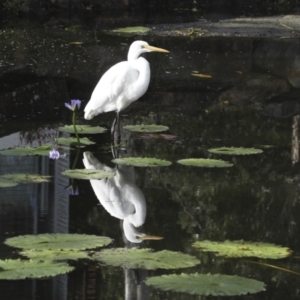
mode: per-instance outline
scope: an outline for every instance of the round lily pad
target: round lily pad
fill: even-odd
[[[98,126],[93,127],[89,125],[76,125],[77,133],[80,134],[97,134],[106,132],[107,129],[102,127]],[[59,131],[69,133],[75,133],[73,125],[66,125],[62,127],[59,127],[58,129]]]
[[[110,238],[101,236],[78,234],[41,234],[37,235],[27,235],[19,236],[7,239],[4,243],[13,247],[27,249],[43,250],[47,249],[56,250],[60,249],[67,250],[77,250],[90,249],[98,247],[102,247],[110,244],[112,240]]]
[[[216,154],[233,155],[246,155],[259,154],[263,152],[261,149],[249,148],[242,148],[226,147],[222,147],[220,148],[208,149],[208,152]]]
[[[202,167],[213,168],[217,167],[221,168],[226,167],[231,167],[234,165],[226,161],[213,159],[194,158],[189,158],[191,159],[186,159],[178,160],[177,162],[180,164],[190,166]]]
[[[185,254],[166,250],[158,252],[154,252],[150,249],[141,249],[133,248],[129,249],[123,248],[118,248],[114,249],[110,249],[104,250],[94,254],[92,257],[96,260],[99,260],[109,265],[116,266],[131,268],[141,268],[150,270],[159,269],[177,269],[181,268],[192,267],[200,263],[198,259],[192,256]]]
[[[192,274],[183,274],[177,275],[177,274],[157,276],[146,279],[146,284],[154,286],[156,288],[167,291],[181,292],[196,295],[201,295],[206,296],[210,295],[215,296],[230,296],[251,294],[264,291],[265,287],[264,283],[259,281],[238,276],[233,276],[218,274],[200,274],[196,273]]]
[[[129,165],[139,167],[153,167],[168,166],[172,165],[170,161],[153,158],[149,158],[133,157],[127,157],[125,158],[120,158],[112,160],[113,163],[120,164]]]
[[[56,139],[57,144],[64,145],[74,145],[83,146],[95,144],[95,142],[93,142],[87,138],[80,138],[80,143],[78,144],[77,138],[73,137],[61,137]]]
[[[29,174],[17,173],[15,174],[9,174],[1,175],[0,178],[0,187],[10,187],[15,186],[21,183],[36,183],[49,182],[51,177],[52,176],[45,176],[37,174]]]
[[[120,28],[112,30],[112,32],[121,33],[144,33],[150,31],[151,29],[147,27],[139,26],[133,26],[135,27],[130,27]]]
[[[0,280],[17,280],[29,278],[38,278],[54,276],[67,273],[73,270],[75,268],[65,263],[56,263],[52,261],[43,261],[25,260],[27,261],[9,259],[7,260],[0,260]]]
[[[0,177],[0,187],[4,188],[9,187],[17,186],[18,184],[19,183],[9,180],[6,179],[1,176]]]
[[[281,259],[286,257],[291,254],[291,250],[288,248],[267,243],[255,242],[235,241],[231,241],[217,242],[205,240],[206,241],[199,241],[195,242],[192,246],[202,251],[207,252],[216,252],[216,255],[220,256],[233,257],[257,257],[267,259]]]
[[[161,132],[166,131],[170,128],[168,126],[152,124],[153,125],[146,125],[140,124],[142,125],[128,125],[123,127],[124,129],[135,132],[140,132],[145,133],[145,132],[149,133],[154,132]]]
[[[71,170],[66,170],[61,173],[63,175],[70,178],[79,179],[91,180],[94,179],[103,179],[110,178],[115,176],[115,173],[113,172],[106,171],[102,170],[90,169],[75,169]]]
[[[5,155],[12,155],[23,156],[36,155],[49,156],[49,152],[52,148],[51,146],[45,145],[47,146],[36,147],[38,148],[30,147],[17,147],[8,149],[0,150],[0,154]]]
[[[90,257],[87,252],[83,251],[73,250],[27,250],[20,252],[20,254],[27,257],[31,259],[44,261],[48,260],[52,261],[67,260],[90,259]]]

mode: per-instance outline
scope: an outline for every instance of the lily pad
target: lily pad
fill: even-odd
[[[224,160],[209,159],[197,158],[189,158],[191,159],[186,159],[178,160],[177,162],[180,164],[190,166],[203,167],[212,168],[216,167],[220,168],[227,167],[231,167],[234,165]]]
[[[13,247],[26,249],[45,250],[61,250],[59,249],[68,250],[79,250],[90,249],[98,247],[102,247],[110,244],[112,240],[110,238],[101,236],[78,234],[61,234],[48,234],[30,235],[26,235],[10,238],[5,241],[5,244]]]
[[[112,30],[112,32],[121,33],[144,33],[150,31],[151,29],[147,27],[139,26],[133,26],[135,27],[130,27],[120,28]]]
[[[21,183],[36,183],[49,182],[51,177],[52,176],[45,176],[37,174],[28,174],[19,173],[15,174],[8,174],[0,176],[0,187],[10,187],[15,186]]]
[[[198,259],[192,256],[185,254],[166,250],[158,252],[154,252],[150,249],[141,249],[133,248],[129,249],[123,248],[117,248],[115,249],[111,249],[103,250],[93,255],[92,258],[102,261],[109,265],[122,267],[133,268],[141,268],[150,270],[159,269],[176,269],[183,268],[192,267],[200,263]]]
[[[106,132],[107,129],[102,127],[98,126],[93,127],[89,125],[76,125],[77,133],[80,134],[97,134]],[[66,125],[63,127],[59,127],[58,130],[62,132],[71,133],[75,133],[73,125]]]
[[[181,292],[196,295],[211,296],[230,296],[251,294],[264,291],[265,285],[263,282],[238,276],[234,276],[218,274],[200,274],[196,273],[192,274],[177,274],[157,276],[146,279],[146,284],[154,286],[156,288],[168,291]]]
[[[0,154],[5,155],[12,155],[23,156],[36,155],[49,156],[49,152],[52,148],[51,146],[45,145],[47,146],[36,147],[38,148],[30,147],[17,147],[8,149],[0,150]]]
[[[149,158],[133,157],[127,157],[125,158],[120,158],[112,160],[113,163],[120,164],[129,165],[139,167],[153,167],[168,166],[172,165],[170,161],[153,158]]]
[[[64,250],[27,250],[20,252],[20,254],[27,257],[31,259],[44,261],[48,260],[52,261],[67,260],[90,259],[90,257],[87,252],[82,251]]]
[[[106,171],[102,170],[90,169],[75,169],[71,170],[66,170],[61,173],[61,174],[70,178],[79,179],[91,180],[94,179],[103,179],[110,178],[115,176],[115,173],[113,172]]]
[[[236,241],[231,241],[217,242],[205,240],[206,241],[199,241],[195,242],[192,246],[198,248],[202,251],[207,252],[216,252],[216,255],[220,256],[233,257],[257,257],[267,259],[281,259],[286,257],[291,254],[291,250],[288,248],[267,243],[254,242]]]
[[[10,180],[4,179],[1,175],[0,178],[0,188],[13,187],[18,185],[19,184],[15,182]]]
[[[65,263],[57,263],[50,261],[37,261],[29,260],[25,261],[8,259],[10,260],[0,260],[0,280],[17,280],[29,278],[38,278],[54,276],[67,273],[73,270],[75,268]]]
[[[170,128],[168,126],[152,124],[153,125],[146,125],[140,124],[142,125],[128,125],[123,127],[124,129],[135,132],[143,132],[141,133],[150,132],[148,133],[155,132],[161,132],[166,131]]]
[[[80,138],[80,144],[78,144],[77,138],[73,137],[61,137],[56,139],[56,142],[61,145],[74,145],[85,146],[95,144],[95,142],[92,142],[90,139],[86,138]]]
[[[208,149],[208,152],[216,154],[233,155],[246,155],[259,154],[263,152],[261,149],[249,148],[242,148],[226,147],[222,147],[220,148]]]

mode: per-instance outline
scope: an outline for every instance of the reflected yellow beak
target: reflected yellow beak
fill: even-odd
[[[161,48],[154,47],[149,45],[146,45],[143,47],[149,50],[154,52],[169,53],[169,51]]]
[[[164,239],[164,237],[149,235],[145,235],[138,237],[138,239],[143,240],[160,240]]]

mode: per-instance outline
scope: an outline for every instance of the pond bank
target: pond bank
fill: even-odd
[[[288,15],[286,16],[263,17],[253,18],[239,18],[216,20],[218,21],[212,20],[202,19],[198,22],[194,22],[181,24],[165,24],[152,26],[151,34],[154,35],[181,36],[204,37],[260,37],[258,38],[267,37],[279,37],[286,38],[299,36],[300,30],[300,15]]]

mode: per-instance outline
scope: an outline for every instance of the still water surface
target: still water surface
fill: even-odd
[[[122,129],[123,150],[112,154],[110,129],[115,116],[113,112],[101,115],[88,122],[84,121],[82,109],[77,115],[77,124],[104,125],[108,130],[103,134],[88,136],[97,144],[76,150],[63,149],[65,156],[55,161],[47,157],[29,156],[22,157],[0,155],[0,175],[10,173],[35,173],[53,176],[50,183],[20,185],[1,189],[0,204],[0,259],[19,257],[16,252],[2,243],[6,238],[26,234],[53,233],[81,233],[107,236],[114,239],[112,247],[136,247],[178,251],[197,256],[203,263],[191,269],[174,271],[127,270],[79,262],[74,272],[49,279],[0,282],[1,299],[201,299],[199,297],[169,292],[161,292],[144,285],[143,280],[148,276],[177,272],[218,273],[248,277],[265,282],[267,291],[252,295],[235,297],[239,299],[299,299],[299,276],[252,262],[261,262],[300,272],[298,253],[300,245],[299,202],[299,154],[297,104],[299,90],[291,86],[296,79],[286,70],[294,68],[280,47],[292,52],[299,41],[207,38],[195,40],[191,38],[161,38],[147,38],[148,43],[170,50],[170,55],[146,54],[151,65],[152,76],[148,93],[121,114],[121,126],[131,124],[159,124],[169,126],[168,136],[132,133]],[[68,135],[58,132],[57,127],[71,123],[71,114],[63,105],[71,99],[81,99],[84,106],[100,76],[113,64],[126,58],[128,47],[132,41],[143,37],[117,37],[86,31],[68,33],[48,30],[2,30],[1,90],[0,101],[1,105],[0,150],[17,146],[37,146],[53,142],[56,137]],[[170,167],[150,168],[125,167],[125,173],[144,196],[147,209],[146,220],[139,232],[165,237],[160,241],[145,241],[141,243],[131,243],[124,237],[122,222],[108,213],[99,202],[88,180],[74,180],[73,184],[78,188],[79,195],[69,195],[66,189],[72,182],[60,172],[73,167],[78,150],[80,155],[75,168],[83,168],[83,153],[88,150],[104,167],[115,168],[111,160],[116,156],[154,157],[173,161]],[[229,259],[194,250],[191,245],[194,241],[207,239],[216,241],[237,240],[268,242],[289,247],[293,250],[292,256],[286,260]],[[216,169],[196,168],[179,165],[176,161],[184,158],[220,158],[235,164],[232,168]],[[208,149],[222,146],[243,147],[255,147],[263,150],[262,154],[243,156],[221,156],[208,153]],[[212,75],[211,79],[196,78],[191,76],[192,71]],[[77,41],[84,42],[80,45],[68,44]],[[254,78],[258,84],[250,85]],[[272,56],[265,54],[273,49]]]

